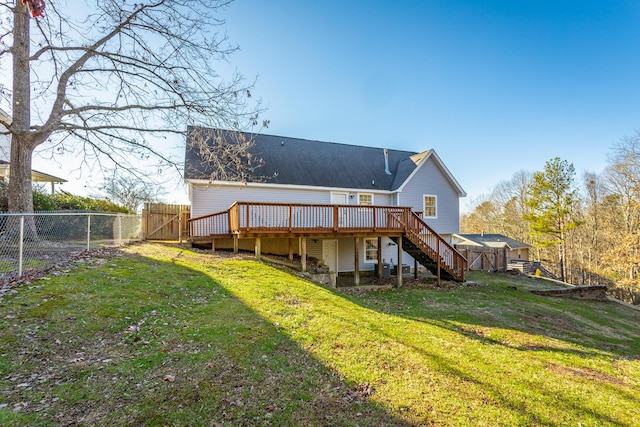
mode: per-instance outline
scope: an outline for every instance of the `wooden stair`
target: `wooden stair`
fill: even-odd
[[[189,220],[190,238],[192,242],[198,239],[210,242],[217,238],[321,237],[386,236],[397,240],[401,237],[403,250],[439,277],[463,283],[466,259],[445,240],[425,223],[410,207],[315,204],[303,204],[260,202],[235,202],[225,211],[196,217]]]
[[[411,212],[405,222],[402,218],[397,217],[396,220],[404,222],[405,231],[402,235],[402,247],[405,252],[409,254],[422,265],[435,275],[439,275],[440,279],[450,280],[458,282],[464,282],[464,273],[466,265],[466,260],[463,256],[422,220],[415,212]],[[398,242],[398,237],[391,237],[397,244]]]

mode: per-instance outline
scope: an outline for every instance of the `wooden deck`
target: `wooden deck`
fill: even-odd
[[[231,238],[235,239],[248,238],[305,237],[315,238],[338,237],[380,237],[385,236],[398,238],[413,249],[412,256],[432,271],[434,267],[447,279],[464,282],[465,258],[435,232],[415,213],[408,207],[317,204],[299,204],[252,202],[236,202],[225,211],[189,219],[190,234],[192,241],[210,241],[221,238]]]

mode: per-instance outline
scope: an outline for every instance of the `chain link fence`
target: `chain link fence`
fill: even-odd
[[[0,214],[0,281],[10,280],[28,273],[31,270],[40,270],[58,264],[83,251],[98,247],[120,245],[141,239],[141,215],[76,212],[47,212],[42,213]]]

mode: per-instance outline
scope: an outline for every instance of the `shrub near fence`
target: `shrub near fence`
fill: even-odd
[[[36,213],[0,214],[0,281],[10,280],[36,269],[42,269],[62,262],[83,251],[105,245],[118,245],[141,239],[141,217],[137,215],[85,212],[48,212]]]

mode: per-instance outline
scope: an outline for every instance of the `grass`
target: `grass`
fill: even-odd
[[[469,278],[478,284],[445,289],[409,288],[364,293],[329,290],[285,271],[248,259],[214,256],[169,246],[146,244],[131,247],[115,258],[84,263],[69,272],[25,285],[0,304],[0,425],[203,425],[339,425],[343,426],[394,425],[572,425],[577,426],[638,425],[640,406],[640,313],[616,304],[548,298],[526,292],[541,283],[507,275],[471,274]]]

